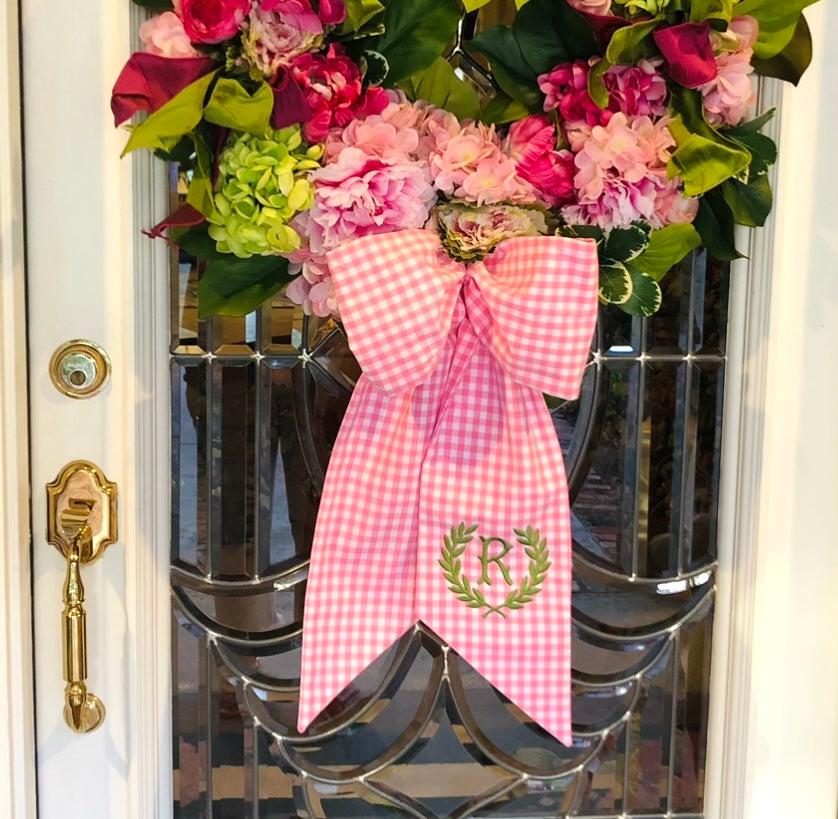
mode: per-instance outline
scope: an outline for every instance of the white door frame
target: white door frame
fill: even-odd
[[[830,191],[838,182],[829,172],[829,136],[838,130],[838,114],[828,89],[838,84],[838,65],[828,46],[838,35],[837,10],[824,2],[806,11],[815,37],[815,62],[797,90],[786,94],[780,130],[781,157],[776,176],[777,205],[769,227],[751,236],[751,264],[739,264],[734,276],[727,383],[719,567],[706,810],[708,819],[772,819],[789,816],[833,819],[838,767],[838,657],[835,650],[838,603],[834,534],[826,519],[838,496],[838,427],[835,423],[834,361],[838,256],[834,229],[838,216]],[[125,442],[120,541],[125,543],[127,674],[130,692],[126,819],[166,819],[171,815],[169,725],[168,455],[157,447],[168,438],[168,299],[165,282],[168,259],[164,244],[137,239],[126,246],[125,271],[142,270],[125,289],[126,344],[114,366],[133,374],[120,382],[123,404],[134,417],[135,440]],[[6,3],[0,21],[0,46],[5,56],[0,87],[0,494],[0,792],[7,792],[13,819],[36,819],[33,689],[31,662],[29,491],[26,397],[26,339],[17,3]],[[120,233],[136,236],[137,227],[152,224],[166,207],[161,169],[146,157],[136,156],[121,189]],[[126,32],[105,63],[117,69],[127,53],[128,13],[113,1],[111,17],[100,30]],[[34,549],[43,548],[43,521],[34,521]],[[765,99],[779,103],[779,85],[768,83]]]

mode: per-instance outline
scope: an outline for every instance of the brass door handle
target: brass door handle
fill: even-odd
[[[98,697],[87,690],[87,655],[85,597],[81,576],[81,566],[96,560],[117,537],[117,486],[107,479],[98,467],[83,461],[76,461],[66,465],[54,482],[47,484],[48,506],[48,540],[55,545],[67,560],[67,565],[63,593],[62,633],[64,678],[66,683],[64,717],[70,728],[77,733],[86,733],[95,730],[105,718],[105,707]]]

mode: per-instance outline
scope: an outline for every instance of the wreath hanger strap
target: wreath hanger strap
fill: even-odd
[[[407,231],[357,239],[330,254],[329,261],[349,341],[364,370],[343,423],[330,463],[316,528],[305,611],[299,728],[303,732],[320,711],[378,656],[420,619],[520,708],[561,741],[570,744],[570,531],[567,493],[560,447],[541,391],[576,397],[596,316],[597,256],[593,242],[555,237],[522,237],[506,240],[486,260],[467,267],[446,257],[431,231]]]

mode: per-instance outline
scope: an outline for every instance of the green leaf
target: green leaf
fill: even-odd
[[[638,255],[649,245],[650,226],[636,224],[625,228],[614,228],[609,231],[599,249],[600,259],[609,263],[614,262],[625,262],[632,259]]]
[[[208,234],[208,222],[185,228],[174,228],[169,230],[169,237],[172,241],[189,254],[199,259],[208,260],[229,258],[229,254],[224,254],[217,250],[216,243]]]
[[[628,271],[623,264],[601,265],[599,273],[599,297],[603,302],[621,305],[627,301],[631,295],[632,281]]]
[[[274,100],[273,93],[266,82],[261,82],[251,95],[237,80],[222,77],[217,82],[204,111],[204,118],[208,121],[223,127],[260,136],[268,131]]]
[[[168,0],[133,0],[134,4],[141,7],[157,11],[173,11],[173,4]]]
[[[206,142],[196,131],[193,135],[196,157],[195,166],[187,194],[187,202],[205,216],[210,216],[214,210],[212,169],[213,163],[213,154]]]
[[[659,282],[667,272],[684,258],[693,250],[701,245],[701,238],[695,227],[691,224],[673,224],[651,232],[648,246],[639,256],[632,260],[632,266],[639,271],[649,275]]]
[[[752,59],[752,64],[756,73],[765,76],[774,77],[796,85],[811,62],[813,51],[811,35],[808,24],[805,17],[801,15],[791,39],[782,51],[772,57],[764,59]]]
[[[200,78],[188,86],[163,106],[150,115],[133,129],[127,144],[123,152],[123,156],[133,150],[140,148],[171,150],[176,146],[183,136],[193,130],[201,120],[206,92],[217,74],[216,70]]]
[[[754,46],[754,56],[761,60],[769,59],[782,52],[793,38],[801,15],[804,9],[813,4],[817,0],[744,0],[736,6],[736,16],[749,15],[755,18],[759,24],[758,40]]]
[[[477,118],[480,112],[480,101],[475,89],[457,76],[452,66],[443,57],[438,57],[428,68],[414,74],[397,84],[412,101],[425,100],[452,113],[460,119],[467,118]]]
[[[346,18],[338,30],[338,35],[352,34],[358,32],[368,23],[383,12],[386,7],[378,0],[344,0],[344,5],[346,9]]]
[[[488,4],[492,0],[462,0],[463,6],[467,12],[471,12],[476,10]]]
[[[385,57],[376,51],[366,50],[362,53],[359,61],[362,75],[364,81],[367,85],[378,86],[382,84],[386,78],[389,72],[389,65]]]
[[[764,174],[757,177],[747,184],[732,179],[725,182],[721,187],[722,194],[733,215],[735,221],[746,226],[755,227],[763,226],[771,210],[773,197],[768,176]]]
[[[725,133],[750,152],[752,159],[749,169],[749,179],[752,180],[766,172],[768,168],[777,161],[777,146],[771,138],[763,134],[744,131],[734,133],[732,128]]]
[[[670,159],[670,169],[682,177],[685,195],[692,197],[700,196],[730,178],[740,176],[746,171],[752,160],[750,152],[740,144],[726,137],[704,120],[702,100],[699,92],[672,85],[670,89],[671,108],[677,114],[669,128],[679,146]]]
[[[634,65],[641,59],[655,55],[657,50],[651,33],[664,21],[661,16],[650,20],[636,23],[617,29],[613,34],[607,48],[605,56],[612,65],[617,64]]]
[[[603,59],[588,72],[587,87],[588,93],[597,106],[604,110],[608,106],[610,95],[608,90],[602,78],[611,65],[607,59]]]
[[[530,110],[523,104],[501,92],[492,97],[481,113],[480,119],[486,123],[504,124],[513,122],[526,116]]]
[[[203,318],[212,315],[241,316],[250,313],[271,297],[289,281],[287,273],[288,261],[279,256],[259,256],[243,259],[225,253],[225,258],[211,260],[198,282],[199,317]]]
[[[733,0],[692,0],[690,7],[690,22],[701,22],[712,19],[718,19],[729,21],[732,19]]]
[[[643,272],[634,268],[630,263],[627,267],[632,280],[632,290],[629,298],[618,306],[621,310],[631,315],[644,316],[651,316],[659,309],[662,298],[661,290],[656,280]]]
[[[693,224],[700,235],[703,245],[711,256],[722,261],[728,261],[736,259],[742,256],[736,249],[734,241],[734,221],[732,212],[723,197],[720,191],[715,190],[707,193],[700,201],[698,212]]]
[[[394,84],[431,65],[455,36],[460,14],[458,0],[384,0],[385,9],[382,20],[385,29],[382,35],[372,39],[364,46],[378,52],[386,58],[390,67],[388,83]]]

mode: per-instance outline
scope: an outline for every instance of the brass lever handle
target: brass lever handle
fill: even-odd
[[[48,508],[48,540],[56,546],[67,561],[63,593],[62,634],[65,693],[64,717],[70,728],[77,733],[86,733],[95,730],[105,719],[105,708],[101,701],[87,689],[87,658],[85,594],[81,576],[81,566],[95,560],[103,554],[107,546],[117,540],[117,486],[106,478],[99,468],[85,461],[76,461],[66,465],[54,482],[47,484]]]
[[[77,733],[87,733],[99,727],[105,718],[104,704],[86,688],[87,671],[86,614],[84,607],[84,589],[81,578],[80,566],[84,545],[92,542],[90,526],[85,522],[71,538],[63,594],[64,607],[63,616],[63,643],[64,677],[66,683],[64,717],[68,725]]]

